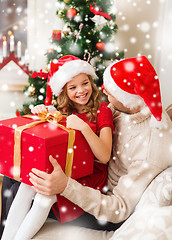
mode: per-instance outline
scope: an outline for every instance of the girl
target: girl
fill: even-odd
[[[90,175],[76,180],[80,183],[102,191],[107,182],[107,167],[106,163],[109,161],[111,153],[112,143],[113,120],[111,110],[106,106],[108,105],[100,101],[100,95],[98,90],[92,81],[97,77],[94,68],[88,63],[80,59],[70,55],[60,58],[56,64],[52,63],[50,72],[51,76],[50,80],[50,84],[53,94],[58,96],[57,100],[58,104],[58,108],[61,113],[67,115],[67,127],[81,131],[90,146],[95,157],[94,168],[94,172]],[[22,182],[12,205],[8,216],[7,221],[2,238],[2,240],[23,240],[32,238],[41,227],[45,221],[53,204],[53,210],[57,218],[62,223],[74,220],[83,214],[83,210],[78,207],[66,199],[59,195],[45,196],[43,192],[36,194],[33,188],[23,183]],[[47,111],[47,108],[43,105],[38,105],[32,109],[32,113],[36,114],[42,111]],[[86,122],[89,121],[95,123],[96,127],[96,135]],[[32,198],[34,198],[33,207],[30,209]]]

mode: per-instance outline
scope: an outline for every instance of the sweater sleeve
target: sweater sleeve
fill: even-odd
[[[70,178],[69,179],[67,187],[61,195],[65,197],[76,204],[80,207],[85,211],[95,216],[97,219],[117,223],[122,221],[129,217],[129,215],[133,212],[135,207],[144,191],[148,185],[155,176],[163,170],[153,165],[148,168],[143,168],[143,162],[139,161],[135,161],[130,167],[128,174],[121,177],[118,183],[117,187],[114,187],[112,195],[107,195],[103,194],[98,190],[93,189],[89,187],[82,186],[81,184],[74,180]]]

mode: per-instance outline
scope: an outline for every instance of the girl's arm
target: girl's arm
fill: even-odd
[[[85,122],[81,119],[75,115],[71,115],[67,117],[67,127],[77,130],[80,130],[84,136],[88,143],[94,155],[99,161],[103,163],[107,163],[110,159],[112,146],[112,131],[110,127],[105,127],[100,130],[100,135],[98,136],[96,135],[86,122]]]

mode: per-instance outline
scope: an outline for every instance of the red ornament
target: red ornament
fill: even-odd
[[[53,53],[54,49],[48,49],[47,53],[48,52],[49,53]]]
[[[76,15],[77,13],[76,9],[72,8],[71,8],[67,10],[67,16],[69,19],[73,19]]]
[[[98,42],[96,45],[96,49],[100,51],[103,51],[105,48],[105,43],[103,42]]]
[[[60,41],[61,39],[61,30],[53,30],[52,35],[52,40],[55,40]]]
[[[16,113],[17,118],[19,115],[20,117],[20,113],[19,109]]]

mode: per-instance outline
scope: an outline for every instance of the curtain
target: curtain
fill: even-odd
[[[160,22],[159,29],[157,35],[157,42],[154,44],[156,45],[155,50],[155,65],[160,79],[161,89],[163,107],[165,108],[170,104],[172,103],[172,1],[170,0],[161,0],[160,2],[159,15],[159,24]]]

